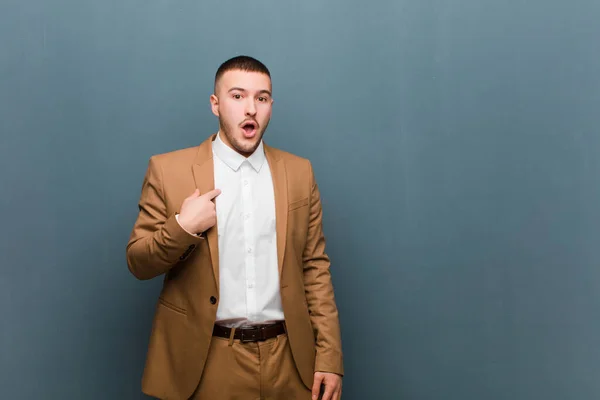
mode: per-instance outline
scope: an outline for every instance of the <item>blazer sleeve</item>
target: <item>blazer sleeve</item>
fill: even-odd
[[[202,237],[189,234],[178,223],[175,212],[168,214],[164,192],[164,184],[161,166],[156,158],[151,156],[143,182],[138,207],[139,211],[126,248],[126,258],[130,272],[137,278],[141,280],[150,279],[165,273],[178,263],[185,260],[203,239]]]
[[[315,371],[336,373],[343,376],[343,360],[338,310],[336,305],[330,271],[330,260],[325,251],[325,239],[322,227],[322,208],[319,190],[314,177],[313,169],[309,161],[309,172],[311,192],[309,200],[309,223],[306,244],[303,255],[305,293],[316,342],[316,350]]]

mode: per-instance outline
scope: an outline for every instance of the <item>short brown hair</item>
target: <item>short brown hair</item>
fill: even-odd
[[[258,60],[252,57],[248,56],[241,55],[232,58],[228,60],[221,64],[216,73],[214,83],[216,92],[216,86],[217,82],[222,75],[226,72],[232,70],[238,70],[250,72],[257,72],[265,74],[271,78],[270,72],[264,64]]]

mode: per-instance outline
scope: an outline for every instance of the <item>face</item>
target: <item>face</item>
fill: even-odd
[[[268,75],[262,73],[237,70],[231,70],[224,73],[217,82],[215,92],[211,97],[211,105],[213,113],[218,117],[222,139],[227,145],[246,157],[252,154],[257,148],[270,120],[273,101],[271,95],[271,81]]]

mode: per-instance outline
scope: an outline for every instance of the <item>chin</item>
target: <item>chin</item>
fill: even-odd
[[[259,141],[254,138],[252,139],[245,139],[244,137],[243,141],[237,142],[234,147],[235,147],[238,152],[243,153],[250,154],[254,152],[258,146],[259,145]]]

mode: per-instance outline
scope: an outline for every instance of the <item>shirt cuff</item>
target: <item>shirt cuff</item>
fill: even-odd
[[[199,237],[202,235],[198,234],[194,234],[188,231],[184,228],[183,228],[179,222],[179,214],[176,214],[175,217],[177,221],[181,228],[189,234],[195,237]]]

